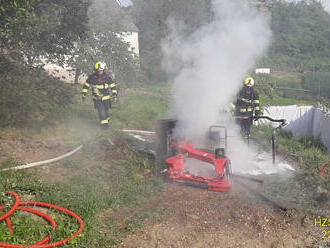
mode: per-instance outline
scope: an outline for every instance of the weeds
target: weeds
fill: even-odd
[[[46,122],[48,117],[53,113],[67,107],[73,103],[74,97],[74,89],[69,84],[65,84],[60,81],[48,76],[45,72],[36,69],[26,68],[18,64],[14,64],[2,56],[0,60],[0,65],[2,69],[4,67],[9,68],[0,72],[0,103],[1,107],[0,114],[0,126],[16,126],[23,127],[29,124],[36,124],[40,122]]]
[[[8,190],[12,190],[22,195],[22,200],[29,195],[35,200],[47,202],[61,206],[71,210],[78,214],[82,218],[86,224],[84,235],[77,239],[71,240],[67,247],[104,247],[104,245],[118,244],[118,238],[116,235],[104,236],[98,234],[99,225],[104,220],[96,218],[100,213],[107,209],[112,209],[119,212],[122,207],[133,209],[146,203],[151,196],[162,188],[162,183],[160,179],[153,177],[146,179],[140,173],[145,169],[150,169],[151,165],[149,160],[138,155],[123,144],[115,148],[110,145],[103,139],[90,142],[88,150],[92,153],[96,163],[93,174],[88,176],[81,174],[71,177],[67,180],[55,183],[51,183],[39,180],[37,176],[23,171],[9,171],[1,174],[1,192]],[[47,223],[40,224],[28,215],[23,218],[19,215],[15,216],[11,219],[15,221],[14,232],[14,236],[9,235],[6,224],[0,223],[1,241],[10,242],[16,242],[26,244],[42,239],[49,230]],[[72,235],[78,228],[76,221],[65,215],[61,215],[55,211],[50,210],[52,218],[58,223],[58,229],[51,237],[51,241],[59,240]],[[124,233],[129,232],[142,225],[144,219],[154,216],[152,213],[141,213],[131,219],[124,230],[120,228],[113,231],[120,236]],[[68,170],[75,169],[79,169],[79,161],[74,158],[63,161],[63,165]],[[6,206],[10,207],[12,203],[12,199],[1,196],[2,202],[6,202]],[[118,159],[109,162],[109,159],[117,155]],[[6,163],[10,164],[9,161],[14,164],[14,160],[9,160]],[[98,150],[97,154],[90,151],[93,150]],[[85,156],[92,158],[89,154]],[[67,168],[68,164],[72,168]],[[107,170],[110,166],[111,171]]]
[[[292,133],[281,130],[277,136],[277,149],[278,153],[288,156],[298,164],[298,169],[302,174],[309,175],[314,175],[312,180],[326,189],[330,190],[330,184],[329,180],[325,177],[320,178],[317,174],[321,169],[323,164],[330,162],[330,156],[328,155],[326,147],[322,144],[319,138],[309,137],[304,137],[297,139],[293,137]],[[257,140],[263,144],[270,143],[272,129],[269,127],[253,127],[252,131],[254,136]]]
[[[155,95],[134,95],[132,96],[127,96],[125,100],[125,104],[115,106],[112,111],[113,115],[113,125],[118,128],[132,128],[150,130],[154,130],[155,126],[156,120],[164,117],[168,110],[169,103],[169,99]]]
[[[8,171],[0,173],[0,192],[11,190],[17,192],[23,200],[30,199],[47,202],[61,206],[77,213],[84,221],[86,225],[82,236],[71,241],[66,247],[109,247],[120,242],[121,236],[143,225],[145,219],[157,216],[164,212],[156,210],[144,214],[144,210],[131,218],[127,224],[127,228],[116,227],[111,231],[114,235],[100,234],[99,229],[104,223],[104,219],[99,217],[105,211],[109,209],[120,212],[123,208],[133,210],[143,205],[157,192],[163,188],[162,180],[151,175],[146,178],[143,174],[145,170],[151,171],[151,161],[129,149],[125,142],[120,141],[123,134],[113,128],[132,128],[153,129],[155,120],[166,112],[168,104],[166,99],[152,94],[147,96],[135,95],[126,97],[124,105],[115,105],[112,110],[111,130],[105,131],[98,126],[97,115],[91,101],[71,106],[69,110],[57,113],[51,120],[52,124],[48,126],[43,124],[27,127],[21,135],[27,134],[31,138],[45,140],[55,137],[59,140],[61,144],[70,147],[84,142],[84,147],[79,154],[51,165],[64,172],[62,176],[57,175],[49,182],[40,179],[43,175],[43,169],[29,169],[30,172],[22,171]],[[0,241],[26,243],[36,242],[39,237],[48,233],[48,224],[36,226],[36,222],[30,221],[30,214],[25,219],[15,215],[12,219],[16,221],[14,229],[14,236],[9,237],[6,223],[0,222]],[[51,210],[47,210],[59,225],[58,231],[51,236],[51,241],[58,240],[69,236],[77,230],[77,223],[69,217]],[[3,167],[12,167],[19,163],[13,158],[9,158],[1,163]],[[22,226],[27,234],[31,234],[29,240],[15,227]],[[91,167],[87,171],[83,168],[88,163]],[[12,205],[11,199],[7,199],[7,205]],[[109,141],[109,136],[113,140],[114,146]]]

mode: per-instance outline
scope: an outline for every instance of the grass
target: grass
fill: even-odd
[[[104,150],[96,156],[96,161],[104,159],[97,156],[102,156],[104,152],[111,150],[112,155],[121,155],[123,152],[126,156],[111,162],[111,174],[106,168],[97,166],[98,162],[95,163],[95,172],[87,177],[81,174],[71,177],[69,181],[60,181],[56,183],[50,183],[45,181],[39,180],[37,176],[28,172],[22,171],[15,172],[11,171],[1,173],[1,183],[0,191],[12,190],[18,193],[22,198],[31,197],[35,200],[49,202],[69,209],[75,212],[83,219],[86,224],[83,236],[70,244],[70,247],[105,247],[104,244],[114,244],[120,242],[119,238],[122,234],[122,230],[112,230],[111,233],[116,232],[118,236],[104,237],[99,235],[98,230],[99,220],[96,216],[103,211],[109,209],[119,212],[122,207],[135,209],[136,207],[144,204],[157,192],[162,188],[163,183],[160,178],[152,177],[147,179],[141,176],[141,171],[151,167],[151,162],[132,151],[122,146],[116,150],[109,145],[103,144]],[[15,223],[14,232],[14,236],[9,235],[5,223],[1,223],[0,228],[0,240],[8,242],[16,242],[25,244],[38,241],[49,231],[47,225],[37,222],[29,216],[14,215],[12,219]],[[55,235],[52,236],[52,242],[72,235],[78,227],[75,221],[54,211],[49,211],[59,225]],[[135,225],[137,227],[143,225],[143,220],[153,215],[142,213],[127,223],[129,230],[133,230]],[[10,208],[12,202],[7,198],[6,211]],[[100,144],[96,142],[90,148],[98,149]]]
[[[315,105],[318,101],[310,92],[302,91],[304,88],[303,84],[305,76],[301,73],[287,72],[276,72],[269,74],[254,74],[253,76],[256,82],[256,87],[260,94],[261,105],[266,106],[273,105],[277,106],[292,105]]]
[[[325,146],[321,142],[318,138],[310,137],[304,137],[297,139],[294,138],[291,133],[284,131],[280,131],[276,137],[277,147],[277,152],[283,156],[285,156],[298,164],[298,171],[308,177],[313,177],[313,181],[317,184],[323,187],[328,190],[330,190],[330,181],[328,177],[322,177],[317,174],[323,168],[323,164],[330,162],[330,157]],[[253,137],[254,137],[265,146],[270,146],[272,130],[270,127],[263,126],[261,127],[253,127],[252,131]]]
[[[172,94],[172,89],[169,84],[163,83],[164,84],[154,85],[148,85],[142,86],[142,89],[147,90],[145,91],[151,92],[156,94],[167,95],[167,96]]]
[[[113,125],[117,128],[132,128],[148,130],[154,130],[155,126],[156,120],[162,118],[166,116],[169,106],[169,99],[163,96],[156,95],[138,94],[140,95],[126,96],[124,105],[118,105],[112,110],[113,116]]]
[[[325,192],[330,190],[330,185],[329,174],[326,173],[321,176],[317,174],[323,167],[323,163],[330,161],[330,157],[325,148],[322,144],[319,139],[312,138],[306,138],[294,139],[291,133],[280,131],[276,137],[277,154],[283,158],[296,168],[297,173],[289,173],[281,175],[274,175],[267,177],[261,190],[266,195],[275,201],[289,208],[299,209],[313,216],[325,216],[329,214],[328,209],[324,204],[330,199]],[[272,128],[264,126],[252,128],[252,136],[264,147],[271,147],[271,143]]]
[[[81,152],[71,157],[53,164],[50,170],[54,167],[58,170],[63,171],[62,175],[58,175],[50,182],[43,179],[43,169],[31,169],[27,171],[9,171],[0,173],[0,192],[11,190],[17,192],[23,200],[31,200],[44,201],[64,207],[78,214],[84,221],[86,226],[81,236],[71,241],[66,247],[110,247],[120,243],[124,236],[142,226],[147,219],[156,218],[165,213],[164,209],[153,208],[145,210],[143,206],[158,192],[163,188],[165,182],[151,174],[145,176],[144,171],[152,170],[152,161],[131,150],[121,138],[120,128],[130,128],[153,129],[156,119],[166,112],[168,104],[167,100],[157,95],[130,95],[126,97],[124,105],[116,105],[112,110],[112,129],[106,132],[98,126],[97,116],[91,101],[74,105],[67,111],[58,113],[50,120],[36,123],[11,134],[15,139],[15,135],[26,136],[30,139],[44,140],[56,138],[63,146],[72,147],[84,143],[84,147]],[[49,231],[49,226],[40,218],[35,218],[25,213],[12,216],[14,224],[14,236],[10,235],[4,222],[0,222],[0,241],[26,244],[35,242],[43,238]],[[58,229],[51,237],[51,241],[59,240],[72,235],[78,228],[76,221],[67,216],[52,210],[47,210],[58,224]],[[1,163],[6,168],[22,164],[13,157],[9,157]],[[136,213],[123,223],[117,216],[124,210]],[[0,214],[8,210],[13,203],[11,198],[2,194],[1,199],[7,206]],[[90,170],[83,170],[85,163],[91,164]],[[110,136],[116,145],[111,145],[108,140]],[[112,215],[103,214],[110,210],[116,214]],[[100,233],[101,228],[106,228],[106,232]],[[111,219],[113,224],[107,221]]]
[[[166,213],[166,209],[154,207],[145,209],[144,205],[158,192],[163,188],[164,184],[162,180],[151,175],[147,177],[142,173],[146,170],[152,170],[152,161],[130,150],[122,138],[121,128],[131,128],[149,130],[154,130],[156,119],[165,117],[169,107],[170,87],[147,86],[136,94],[127,95],[123,105],[115,104],[112,110],[111,131],[105,131],[98,127],[97,115],[90,100],[84,103],[79,102],[64,111],[56,113],[53,117],[43,121],[39,121],[15,132],[10,135],[24,136],[32,140],[36,138],[45,140],[55,138],[65,146],[70,148],[82,143],[84,147],[78,154],[52,165],[63,172],[62,178],[58,176],[51,182],[44,180],[35,170],[23,171],[9,171],[0,173],[0,192],[11,190],[19,193],[23,200],[30,199],[49,202],[69,209],[81,216],[86,225],[82,236],[73,240],[65,247],[109,247],[120,244],[123,237],[141,227],[149,219],[157,219]],[[328,159],[321,147],[318,146],[317,140],[294,140],[282,133],[279,138],[279,151],[288,153],[295,159],[301,158],[301,172],[311,175],[317,171],[319,164]],[[33,218],[29,215],[20,214],[13,216],[15,236],[10,236],[5,223],[0,222],[0,241],[24,243],[29,243],[37,241],[49,231],[49,226],[38,218]],[[73,234],[78,228],[77,223],[70,218],[55,211],[49,211],[51,215],[59,224],[58,231],[52,235],[52,240],[58,240]],[[268,142],[272,130],[263,127],[254,130],[255,134],[264,142]],[[21,163],[14,157],[9,157],[1,163],[5,167],[11,167]],[[12,203],[12,198],[1,195],[1,200],[6,206],[5,211],[9,209]],[[329,188],[329,183],[318,179],[317,183]],[[114,140],[115,146],[111,145],[108,140],[109,136]],[[284,99],[276,98],[282,104]],[[262,99],[265,105],[268,99]],[[85,164],[91,166],[86,169]]]
[[[271,78],[276,81],[279,82],[283,82],[283,81],[295,83],[296,83],[298,87],[300,83],[301,85],[303,81],[303,75],[302,73],[294,72],[275,72],[271,73]]]
[[[276,95],[273,97],[272,98],[264,94],[260,94],[260,100],[261,106],[280,106],[295,105],[306,106],[311,105],[315,105],[316,102],[311,100],[302,100],[291,98],[287,98]]]

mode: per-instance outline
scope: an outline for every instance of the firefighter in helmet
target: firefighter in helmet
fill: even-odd
[[[241,128],[241,134],[245,137],[249,137],[251,125],[253,124],[253,120],[252,116],[260,116],[259,94],[255,91],[254,86],[255,83],[253,77],[247,77],[243,83],[243,87],[238,93],[236,102],[233,106],[236,119]]]
[[[88,93],[88,90],[91,89],[95,109],[97,109],[100,122],[103,127],[108,127],[110,118],[109,111],[111,107],[111,101],[116,100],[117,94],[117,88],[115,83],[111,76],[105,72],[106,64],[103,62],[97,62],[94,67],[94,73],[88,76],[88,78],[83,86],[82,93],[84,99]]]

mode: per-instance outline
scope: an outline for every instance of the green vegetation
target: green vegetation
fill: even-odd
[[[302,209],[313,216],[322,216],[327,215],[328,209],[326,203],[330,198],[327,193],[330,189],[329,173],[324,173],[321,177],[318,173],[324,168],[324,163],[330,162],[330,157],[326,149],[318,138],[308,137],[304,137],[297,139],[293,138],[292,133],[281,130],[276,137],[277,160],[283,159],[294,167],[297,173],[293,173],[287,172],[277,176],[273,175],[266,177],[265,183],[261,191],[277,202],[289,208]],[[272,128],[264,126],[261,126],[252,128],[252,135],[257,141],[265,147],[271,147],[271,140]]]
[[[134,4],[128,10],[139,30],[141,68],[147,78],[147,83],[159,84],[167,81],[168,78],[161,65],[163,56],[161,48],[161,41],[165,38],[169,31],[167,25],[168,18],[172,17],[182,21],[187,25],[187,32],[192,32],[201,26],[209,22],[211,17],[209,0],[178,0],[174,1],[152,0],[133,0]]]
[[[23,127],[33,121],[46,119],[52,113],[66,108],[73,103],[75,91],[73,87],[58,80],[48,77],[45,72],[26,68],[13,62],[9,62],[6,58],[0,56],[0,103],[1,107],[0,112],[0,127],[11,125]]]
[[[148,93],[146,94],[140,94],[132,96],[125,97],[125,104],[114,108],[113,113],[114,120],[113,124],[117,127],[128,128],[134,128],[148,130],[154,130],[155,126],[156,120],[166,116],[167,112],[169,108],[169,98],[159,95],[153,95]]]
[[[329,13],[325,11],[320,1],[300,1],[288,3],[286,1],[274,0],[272,1],[255,1],[260,2],[260,6],[264,6],[271,14],[271,27],[273,34],[272,44],[269,53],[266,57],[259,61],[258,66],[268,67],[277,70],[303,72],[308,71],[330,71],[330,50],[329,27],[330,17]],[[208,0],[194,1],[185,1],[135,0],[133,6],[129,7],[129,11],[140,31],[140,41],[142,68],[150,82],[159,83],[168,80],[161,66],[162,55],[161,48],[161,40],[165,38],[168,32],[166,24],[167,18],[171,16],[183,21],[188,26],[188,32],[192,32],[201,26],[209,22],[214,17],[210,6],[212,2]]]
[[[152,175],[152,161],[131,150],[119,130],[125,128],[153,130],[157,119],[166,117],[171,89],[167,85],[167,76],[161,68],[161,41],[167,34],[166,20],[171,15],[184,21],[188,27],[187,32],[192,32],[212,19],[209,0],[187,1],[135,0],[134,5],[126,9],[140,30],[140,65],[124,41],[113,33],[123,31],[123,13],[111,4],[104,6],[107,19],[100,15],[89,15],[103,6],[92,6],[84,0],[67,1],[15,0],[10,1],[0,0],[0,122],[1,132],[5,133],[8,126],[22,127],[13,137],[19,139],[24,135],[31,145],[35,139],[44,140],[56,137],[63,147],[70,149],[79,144],[84,144],[84,149],[74,156],[54,164],[57,173],[54,177],[42,170],[0,172],[0,203],[6,207],[0,214],[9,209],[13,200],[1,192],[12,190],[20,194],[23,200],[30,199],[50,202],[72,210],[82,217],[86,224],[83,235],[70,243],[67,247],[107,247],[120,244],[122,238],[142,225],[146,219],[160,217],[167,209],[143,209],[144,204],[164,186],[162,180]],[[297,72],[273,73],[269,75],[253,75],[260,91],[262,105],[314,104],[318,101],[329,102],[330,41],[329,16],[317,1],[290,3],[274,0],[269,6],[272,16],[272,26],[274,37],[270,53],[258,64],[281,70],[292,70]],[[110,132],[98,128],[97,115],[90,100],[84,103],[78,101],[80,86],[65,84],[48,76],[41,68],[45,61],[55,62],[60,65],[69,64],[80,73],[89,71],[96,60],[104,60],[115,74],[117,82],[127,88],[123,104],[113,106]],[[306,138],[295,140],[290,134],[281,132],[278,137],[278,151],[298,163],[298,167],[303,176],[312,177],[315,183],[329,189],[329,180],[315,176],[324,162],[329,162],[329,157],[318,139]],[[15,235],[11,236],[4,222],[0,222],[0,240],[7,242],[29,243],[39,241],[49,230],[49,226],[38,218],[31,218],[21,212],[12,217]],[[50,211],[58,225],[58,230],[50,239],[57,240],[71,235],[77,228],[77,223],[66,216]],[[271,129],[264,127],[254,128],[254,135],[264,142],[270,141]],[[11,167],[22,163],[15,155],[4,157],[1,168]]]
[[[278,153],[297,164],[297,168],[296,168],[299,172],[312,180],[317,184],[321,185],[328,190],[330,189],[330,182],[327,177],[321,177],[317,174],[323,167],[323,163],[329,163],[330,157],[325,146],[321,143],[320,139],[312,137],[304,137],[297,139],[294,138],[291,133],[281,130],[277,136],[276,140],[277,144],[277,149]],[[270,147],[272,131],[271,127],[262,126],[264,127],[254,127],[252,131],[254,137],[255,137],[266,146]]]
[[[0,3],[0,27],[0,55],[12,61],[31,66],[42,62],[41,57],[63,65],[64,58],[63,55],[71,55],[76,42],[84,38],[87,28],[87,9],[88,5],[82,0],[72,1],[57,1],[55,4],[53,1],[27,0],[15,0],[11,1],[1,0]]]
[[[193,1],[165,1],[135,0],[133,5],[127,8],[119,9],[115,1],[109,1],[103,5],[88,3],[84,0],[68,1],[62,1],[17,0],[13,1],[1,1],[0,56],[3,62],[1,73],[4,83],[0,90],[1,106],[13,106],[11,96],[7,96],[7,83],[16,88],[14,93],[22,98],[36,99],[41,96],[47,96],[49,105],[58,106],[57,102],[47,93],[40,94],[34,90],[26,92],[19,83],[27,80],[18,77],[26,77],[21,74],[14,80],[5,76],[8,64],[22,67],[25,76],[32,66],[40,66],[47,61],[54,62],[61,65],[67,64],[77,70],[77,75],[83,72],[90,73],[90,69],[96,60],[105,60],[111,70],[115,73],[117,82],[126,87],[136,86],[140,82],[160,85],[166,83],[167,77],[161,66],[162,57],[161,42],[168,34],[168,30],[166,22],[169,16],[182,20],[187,26],[186,32],[190,33],[211,21],[213,17],[209,0]],[[258,65],[286,71],[306,72],[306,74],[292,73],[273,73],[270,77],[267,84],[263,83],[261,93],[266,95],[265,99],[269,105],[272,101],[266,98],[274,99],[275,103],[284,103],[282,97],[296,99],[298,104],[309,104],[317,98],[319,92],[323,92],[317,100],[327,103],[325,97],[328,93],[328,77],[330,52],[330,39],[328,39],[330,17],[318,1],[291,3],[275,0],[265,4],[272,16],[271,26],[273,33],[273,40],[270,52]],[[13,111],[6,110],[1,112],[1,126],[10,125],[23,122],[17,117],[22,116],[37,119],[46,115],[47,106],[42,106],[26,100],[21,105],[20,112],[13,117]],[[128,44],[122,41],[114,32],[120,32],[127,28],[125,23],[130,22],[130,17],[140,30],[139,34],[140,48],[140,61],[138,62],[132,52],[128,51]],[[50,92],[54,80],[44,77],[42,79],[44,91]],[[63,94],[71,98],[70,90],[59,90],[64,87],[56,85],[55,96]],[[324,71],[324,75],[319,73],[315,81],[315,73],[309,75],[310,71]],[[61,102],[65,105],[71,104],[66,100]],[[34,108],[42,109],[39,114]],[[292,90],[286,88],[296,88],[300,90]],[[32,78],[39,78],[36,73]],[[320,81],[320,91],[317,85]],[[49,107],[49,112],[54,111]]]
[[[269,74],[254,74],[253,77],[256,82],[256,87],[260,94],[261,103],[263,106],[276,105],[281,106],[297,104],[298,105],[312,105],[316,106],[318,102],[319,102],[326,106],[330,106],[329,103],[330,89],[329,91],[330,74],[327,72],[299,73],[293,72],[276,72]]]
[[[0,192],[11,190],[17,192],[23,200],[31,200],[44,201],[64,207],[77,213],[84,221],[86,225],[82,236],[70,242],[68,247],[109,247],[120,243],[123,237],[141,227],[146,219],[161,217],[167,209],[157,208],[144,209],[145,202],[150,202],[151,197],[163,187],[163,179],[152,176],[152,161],[131,150],[123,139],[123,134],[113,127],[110,131],[105,131],[98,127],[97,116],[90,101],[86,103],[72,106],[65,111],[59,113],[53,118],[57,121],[49,126],[43,125],[31,126],[23,130],[18,136],[28,135],[31,143],[36,139],[51,139],[55,137],[70,149],[80,143],[85,143],[82,151],[71,157],[53,164],[51,168],[56,168],[56,176],[47,182],[41,169],[31,169],[27,171],[9,171],[0,173]],[[153,127],[157,117],[156,113],[165,113],[167,104],[162,97],[153,95],[153,93],[144,89],[139,92],[129,93],[122,106],[114,106],[113,125],[119,128],[126,127],[147,129]],[[49,226],[41,219],[32,217],[28,214],[21,213],[12,217],[14,224],[14,236],[10,235],[5,222],[0,222],[0,240],[5,242],[30,243],[40,240],[49,232]],[[55,241],[72,235],[78,228],[77,222],[65,215],[61,215],[57,211],[47,210],[58,224],[58,231],[51,236],[51,241]],[[11,156],[0,164],[2,168],[15,166],[21,163]],[[1,193],[1,204],[5,204],[4,212],[9,209],[13,202],[12,198]],[[111,145],[110,138],[115,145]],[[154,109],[150,108],[151,104]]]
[[[330,98],[330,72],[314,72],[312,73],[308,73],[304,75],[303,87],[306,89],[310,90],[314,96],[315,96],[319,99],[322,97],[326,98]]]
[[[121,233],[117,233],[117,236],[105,237],[98,233],[103,221],[102,219],[98,219],[98,215],[108,209],[115,211],[119,211],[121,207],[130,208],[135,208],[146,202],[147,199],[160,189],[161,185],[161,180],[153,177],[147,180],[141,175],[141,171],[150,167],[150,162],[133,153],[123,146],[114,149],[107,144],[101,144],[104,148],[103,153],[110,151],[117,154],[120,152],[128,157],[113,161],[106,167],[97,165],[100,161],[96,162],[93,175],[86,176],[82,175],[74,176],[70,178],[70,182],[58,182],[53,184],[38,180],[36,176],[27,172],[22,171],[1,173],[1,180],[0,191],[8,190],[12,190],[16,192],[23,198],[29,196],[36,200],[49,202],[69,209],[75,212],[82,218],[86,225],[82,236],[71,243],[70,247],[103,247],[110,244],[118,243]],[[19,214],[12,217],[14,228],[14,235],[9,235],[6,225],[3,221],[0,225],[0,241],[15,242],[26,244],[37,241],[43,238],[49,229],[46,223],[26,215]],[[52,237],[52,242],[67,237],[76,231],[78,227],[75,221],[64,215],[64,216],[55,211],[50,211],[58,225],[58,230]],[[137,223],[134,225],[142,225],[141,213],[137,213],[137,219],[133,218],[129,221]],[[95,159],[101,159],[94,155],[91,150],[86,149],[84,158],[93,155]],[[87,149],[97,149],[100,144],[96,142]],[[7,208],[11,206],[13,200],[6,198]],[[114,232],[112,225],[108,226],[109,231]],[[111,165],[111,174],[107,169]],[[77,164],[75,169],[79,169],[79,165]],[[132,223],[127,223],[131,228]],[[116,219],[113,221],[122,221]],[[78,163],[82,161],[74,161]]]
[[[276,95],[272,97],[270,97],[267,95],[261,94],[260,97],[261,106],[263,107],[272,106],[278,106],[297,105],[305,106],[309,105],[313,105],[317,102],[313,101],[299,100],[300,99],[289,98],[278,96]]]
[[[49,182],[37,173],[21,171],[13,172],[9,171],[0,174],[0,192],[7,190],[13,190],[20,194],[23,200],[27,198],[53,203],[72,210],[82,217],[86,225],[82,236],[70,242],[69,247],[108,247],[120,244],[121,240],[128,234],[143,226],[146,220],[152,218],[160,218],[168,210],[161,208],[144,208],[146,202],[150,202],[152,198],[163,186],[162,180],[149,173],[152,169],[152,161],[129,149],[118,129],[123,128],[131,128],[152,129],[157,118],[166,117],[170,88],[157,86],[137,89],[126,89],[126,96],[122,105],[116,104],[113,109],[112,121],[113,129],[105,134],[103,130],[97,127],[96,114],[90,101],[74,105],[54,116],[54,124],[49,126],[44,125],[30,126],[22,132],[31,135],[39,139],[48,139],[56,136],[66,147],[72,147],[84,142],[84,148],[79,154],[54,164],[58,175]],[[322,163],[329,158],[324,154],[324,149],[317,140],[305,139],[298,141],[292,140],[290,134],[281,133],[279,137],[279,152],[288,154],[294,159],[301,162],[301,171],[308,175],[315,174]],[[20,214],[12,218],[15,222],[15,236],[10,236],[5,223],[0,223],[0,240],[8,242],[34,242],[42,238],[50,227],[38,218],[32,218],[28,215]],[[77,230],[77,223],[68,217],[60,215],[56,212],[50,211],[52,216],[59,225],[59,231],[52,236],[52,240],[57,240],[68,236]],[[261,126],[255,133],[265,142],[269,142],[271,130]],[[2,166],[9,167],[20,164],[15,158],[9,157],[2,162]],[[8,209],[12,203],[12,198],[3,196],[2,201]],[[325,187],[329,187],[328,182],[319,177],[317,183]],[[115,144],[113,147],[109,141],[109,136]],[[27,232],[34,235],[26,236]]]
[[[294,85],[292,86],[299,87],[299,84],[301,84],[303,80],[303,74],[298,72],[274,72],[270,75],[273,80],[277,82],[281,82],[286,81],[297,85]]]
[[[288,3],[288,2],[275,0],[270,3],[269,7],[272,17],[271,27],[274,37],[269,56],[266,60],[265,65],[275,69],[290,70],[288,69],[302,72],[306,70],[313,71],[330,71],[330,42],[329,37],[330,27],[329,29],[330,15],[324,9],[320,1],[301,1]]]
[[[256,87],[260,94],[261,106],[268,106],[272,105],[279,106],[291,105],[295,104],[300,105],[316,105],[319,99],[314,97],[311,91],[305,91],[305,88],[303,86],[303,81],[305,78],[305,74],[299,73],[273,73],[269,74],[254,74],[252,75],[256,82]]]

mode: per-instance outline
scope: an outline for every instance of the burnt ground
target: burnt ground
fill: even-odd
[[[168,184],[164,191],[159,193],[154,199],[144,206],[138,208],[134,211],[128,210],[106,213],[101,217],[116,219],[120,229],[130,229],[130,220],[144,212],[162,212],[161,216],[148,218],[142,226],[133,232],[122,236],[122,242],[116,247],[330,247],[330,240],[327,235],[330,231],[330,227],[315,227],[315,218],[323,217],[328,219],[330,215],[330,208],[329,193],[321,190],[310,180],[294,172],[285,172],[285,175],[266,175],[258,177],[265,182],[261,184],[240,179],[234,180],[232,192],[214,192],[188,186]],[[107,233],[106,228],[102,232]]]
[[[132,234],[123,236],[122,243],[117,247],[330,247],[329,239],[322,239],[322,231],[330,229],[314,227],[314,217],[302,210],[290,209],[283,211],[256,198],[240,186],[234,187],[232,192],[213,192],[187,186],[170,185],[142,209],[137,209],[135,215],[142,211],[151,211],[157,209],[167,209],[161,218],[150,218],[144,223],[143,227],[138,229]],[[132,217],[132,213],[121,214],[112,212],[110,215],[121,219],[121,226]]]
[[[328,232],[330,227],[315,227],[315,219],[320,215],[324,218],[329,218],[329,201],[313,201],[313,204],[304,204],[314,193],[309,193],[307,198],[304,197],[308,188],[303,190],[298,188],[291,190],[292,184],[282,182],[275,186],[269,183],[269,188],[259,190],[263,193],[274,191],[266,195],[288,208],[285,212],[257,197],[240,184],[235,184],[231,192],[214,192],[192,187],[166,183],[164,190],[160,192],[146,204],[117,210],[108,209],[98,215],[100,235],[114,235],[121,241],[114,245],[118,247],[330,247],[330,237]],[[14,150],[22,161],[36,161],[50,158],[68,151],[68,147],[54,140],[54,147],[50,147],[48,142],[24,138],[18,139],[7,136],[2,138],[1,146],[4,151]],[[40,171],[45,179],[64,180],[70,173],[78,173],[76,168],[70,168],[70,163],[63,166],[44,166]],[[95,173],[91,160],[80,163],[82,173],[89,175]],[[142,222],[132,228],[132,221],[140,218],[144,216]],[[280,190],[294,193],[281,198]],[[145,174],[145,181],[153,176],[149,173]],[[107,222],[110,218],[114,224],[110,228]],[[38,149],[38,153],[32,153]],[[78,156],[83,155],[79,151]],[[257,189],[259,186],[251,186]]]

